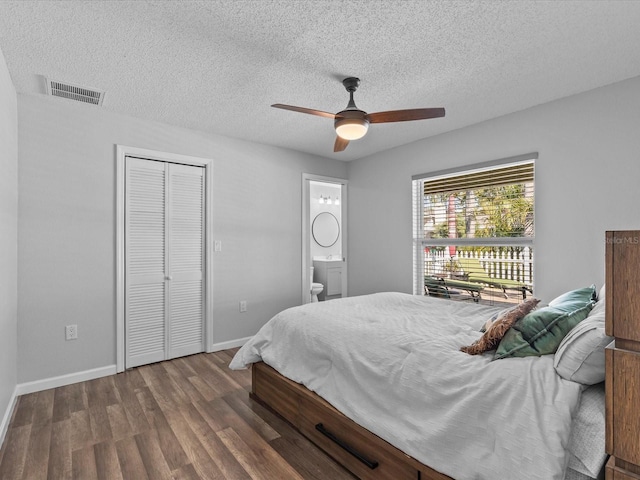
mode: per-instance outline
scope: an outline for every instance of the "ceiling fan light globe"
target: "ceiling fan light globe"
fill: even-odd
[[[335,120],[335,128],[337,135],[346,140],[356,140],[362,138],[367,133],[369,125],[369,121],[361,118],[343,118]]]

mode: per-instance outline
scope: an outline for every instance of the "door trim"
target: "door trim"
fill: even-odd
[[[116,145],[116,271],[116,369],[118,373],[125,371],[125,160],[127,156],[172,163],[205,167],[205,258],[204,263],[205,273],[204,277],[205,285],[205,319],[204,331],[205,343],[204,348],[207,353],[214,350],[213,301],[213,236],[212,227],[213,197],[213,160],[205,158],[169,153],[122,145]]]
[[[348,202],[348,180],[340,178],[316,175],[303,172],[302,177],[302,273],[302,286],[301,290],[302,298],[302,304],[310,303],[311,299],[310,269],[312,262],[310,255],[311,229],[310,208],[310,182],[312,181],[337,184],[341,186],[341,222],[343,267],[342,286],[342,297],[348,296],[348,250],[347,245],[348,233],[347,208]]]

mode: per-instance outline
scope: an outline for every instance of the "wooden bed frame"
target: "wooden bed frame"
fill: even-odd
[[[252,364],[252,385],[251,398],[274,411],[290,423],[305,436],[348,470],[362,480],[452,480],[451,478],[426,466],[362,427],[344,415],[319,396],[301,385],[288,379],[263,362]]]
[[[640,369],[640,231],[606,232],[606,333],[615,338],[615,346],[606,349],[606,452],[611,455],[606,467],[606,480],[640,480]],[[288,379],[266,364],[259,362],[252,365],[252,385],[251,398],[271,409],[290,423],[305,436],[361,480],[453,480],[409,456],[348,418],[319,396],[301,385]]]

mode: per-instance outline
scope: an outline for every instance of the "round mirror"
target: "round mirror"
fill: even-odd
[[[337,218],[332,214],[328,212],[322,212],[317,215],[313,221],[312,228],[312,234],[314,239],[317,244],[323,247],[329,247],[333,245],[337,242],[340,230],[339,224]]]

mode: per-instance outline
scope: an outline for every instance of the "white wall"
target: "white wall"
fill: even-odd
[[[213,221],[214,239],[222,241],[222,251],[214,254],[214,342],[219,343],[249,336],[278,311],[300,303],[302,172],[344,178],[347,167],[343,162],[184,129],[115,114],[102,108],[45,96],[20,94],[18,98],[20,162],[19,167],[19,280],[18,381],[22,383],[116,364],[115,313],[115,145],[119,144],[214,159],[214,204]],[[78,341],[64,341],[64,327],[68,324],[78,324]],[[247,299],[248,312],[240,314],[237,303]]]
[[[4,57],[0,50],[0,443],[8,421],[5,411],[8,415],[17,381],[17,320],[18,300],[17,289],[18,269],[17,264],[18,250],[17,246],[18,234],[18,143],[17,96],[6,65]]]
[[[349,242],[350,262],[349,293],[353,295],[389,290],[412,292],[412,248],[411,175],[482,162],[537,151],[540,159],[536,162],[536,185],[535,294],[545,302],[565,290],[594,283],[600,286],[604,279],[604,231],[616,229],[640,229],[640,77],[559,100],[391,150],[349,164]],[[372,275],[369,267],[376,264],[378,274]],[[447,111],[447,115],[463,115],[464,112]],[[384,128],[403,128],[399,123]]]

